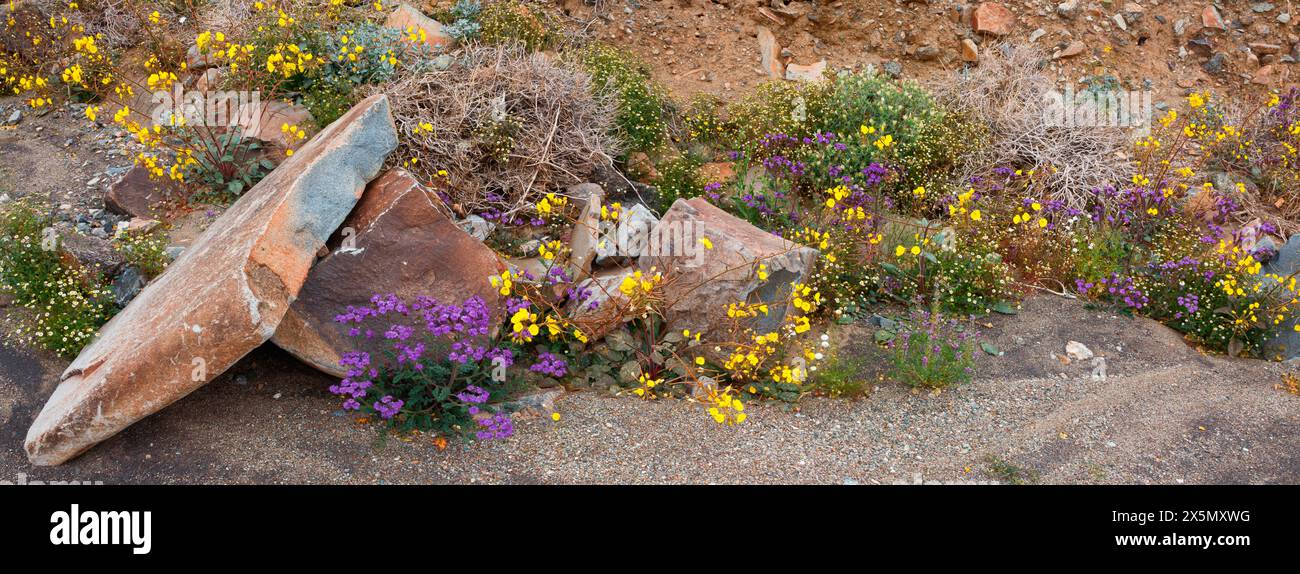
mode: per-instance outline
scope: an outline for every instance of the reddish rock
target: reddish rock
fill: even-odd
[[[736,177],[735,166],[734,162],[713,162],[702,165],[699,170],[700,175],[706,182],[713,183],[727,183],[733,181]]]
[[[100,274],[105,278],[113,278],[125,264],[124,258],[113,246],[110,241],[91,236],[70,232],[59,236],[58,250],[60,258],[64,264],[84,270],[88,274],[87,278],[96,274]]]
[[[688,329],[706,334],[715,333],[728,323],[726,311],[729,303],[773,303],[768,315],[760,317],[756,326],[759,332],[767,332],[779,326],[786,315],[788,305],[777,303],[788,300],[792,282],[804,281],[813,268],[818,254],[816,250],[781,238],[758,228],[710,204],[701,197],[688,200],[678,199],[664,215],[656,230],[659,245],[656,254],[639,258],[638,265],[643,271],[657,270],[664,273],[666,315],[673,330]],[[759,264],[765,265],[766,279],[759,279]],[[701,239],[711,240],[712,249],[707,249]]]
[[[1276,65],[1265,65],[1257,70],[1252,77],[1252,82],[1258,85],[1268,86],[1277,82],[1277,74]]]
[[[267,341],[274,333],[306,279],[316,253],[352,209],[365,186],[398,143],[386,96],[376,95],[361,102],[246,193],[205,231],[167,270],[109,322],[63,373],[62,380],[28,431],[24,448],[34,465],[58,465],[214,379],[250,351]]]
[[[1071,41],[1067,46],[1056,53],[1053,57],[1055,59],[1059,59],[1073,57],[1082,53],[1086,50],[1086,46],[1082,41]]]
[[[439,52],[444,51],[454,46],[456,40],[446,33],[442,24],[426,16],[417,9],[403,2],[385,21],[385,27],[401,30],[405,40],[421,41]]]
[[[780,58],[780,52],[781,48],[775,36],[767,27],[759,26],[757,33],[761,58],[761,68],[769,77],[779,79],[784,77],[784,66]]]
[[[976,7],[971,16],[971,24],[973,29],[979,33],[1001,36],[1005,36],[1011,33],[1017,23],[1017,17],[1007,7],[995,2],[985,2]]]
[[[219,88],[226,75],[224,68],[210,68],[197,75],[194,85],[195,90],[202,92],[208,92]]]
[[[824,59],[812,64],[804,65],[792,63],[787,66],[785,72],[785,79],[793,81],[819,81],[824,79],[824,74],[827,67],[827,63]]]
[[[244,136],[254,137],[262,141],[271,143],[282,148],[296,148],[304,142],[286,132],[283,128],[285,124],[300,128],[305,131],[316,124],[310,112],[303,106],[278,100],[273,100],[268,102],[260,102],[256,105],[247,106],[248,109],[241,109],[237,119],[237,124]]]
[[[272,339],[276,345],[315,368],[342,378],[347,371],[338,365],[343,353],[360,349],[379,357],[388,347],[381,338],[371,341],[347,336],[348,327],[333,321],[348,305],[365,305],[375,293],[392,293],[407,301],[426,295],[444,303],[460,303],[472,296],[482,297],[494,314],[494,325],[503,312],[499,294],[490,284],[488,278],[506,269],[493,251],[457,226],[442,203],[406,171],[394,168],[368,184],[361,200],[328,243],[329,253],[313,267],[307,280]],[[429,349],[430,353],[443,353],[446,349]]]
[[[1207,5],[1203,10],[1201,15],[1202,25],[1206,28],[1221,30],[1225,30],[1226,26],[1217,8],[1213,5]]]
[[[162,208],[161,204],[167,197],[167,182],[152,179],[147,168],[137,165],[128,170],[122,177],[110,186],[104,198],[105,206],[109,211],[123,215],[142,218],[158,218]]]
[[[978,48],[974,41],[969,38],[964,38],[961,43],[961,60],[968,62],[978,62]]]

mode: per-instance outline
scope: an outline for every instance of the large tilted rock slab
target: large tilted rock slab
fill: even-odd
[[[761,334],[778,328],[787,314],[792,282],[806,281],[816,262],[818,251],[771,234],[712,205],[701,197],[689,200],[678,199],[664,215],[654,233],[657,245],[650,245],[652,255],[639,258],[638,264],[644,273],[654,269],[665,274],[664,289],[666,316],[672,328],[725,336],[719,329],[728,325],[727,308],[728,303],[769,303],[769,314],[758,317],[755,327]],[[760,265],[765,266],[766,279],[760,278]],[[713,244],[711,249],[705,248],[704,238]]]
[[[476,294],[489,304],[495,323],[503,317],[502,297],[491,285],[488,277],[506,270],[504,264],[490,248],[468,234],[447,216],[443,204],[404,170],[394,168],[370,183],[358,205],[329,243],[330,254],[317,263],[274,337],[272,342],[315,368],[342,378],[347,371],[338,365],[343,352],[364,350],[379,358],[388,346],[381,336],[369,341],[348,336],[348,327],[333,320],[350,305],[366,305],[374,294],[393,293],[407,301],[425,295],[445,304],[459,304]],[[430,349],[429,353],[446,353],[445,349]]]
[[[272,336],[305,280],[318,251],[352,209],[368,181],[379,171],[386,155],[397,146],[396,133],[386,96],[379,95],[366,99],[318,135],[237,201],[167,270],[102,329],[98,337],[63,373],[63,379],[29,430],[25,445],[30,460],[37,465],[58,465],[204,385]]]

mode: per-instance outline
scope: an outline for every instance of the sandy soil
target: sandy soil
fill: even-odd
[[[1086,309],[1082,303],[1054,297],[1028,299],[1020,315],[991,317],[984,339],[1003,349],[1003,357],[982,356],[976,381],[933,397],[886,382],[862,400],[807,399],[796,412],[777,404],[753,405],[749,422],[734,428],[716,426],[695,404],[681,401],[647,402],[591,392],[566,394],[555,402],[561,421],[538,417],[518,421],[515,437],[500,442],[453,444],[441,451],[427,436],[378,445],[375,432],[344,415],[326,389],[332,380],[300,365],[272,347],[260,349],[210,385],[58,468],[34,468],[20,449],[28,425],[55,384],[63,362],[0,346],[0,480],[67,480],[130,483],[810,483],[859,484],[928,481],[983,481],[1048,483],[1300,483],[1300,398],[1276,388],[1287,365],[1201,355],[1154,321],[1113,316]],[[1059,362],[1066,340],[1079,340],[1108,360],[1107,380],[1091,380],[1091,366]],[[859,335],[857,352],[870,357],[869,327],[845,330]]]
[[[558,11],[573,21],[575,28],[595,38],[629,48],[654,66],[656,78],[681,100],[695,93],[708,93],[732,100],[766,79],[760,65],[757,28],[768,27],[787,51],[784,61],[807,65],[825,59],[831,70],[854,69],[890,61],[901,64],[906,77],[927,81],[963,68],[960,44],[965,37],[977,42],[979,53],[988,54],[1000,43],[1033,45],[1048,56],[1076,40],[1087,47],[1081,55],[1048,62],[1047,72],[1058,79],[1062,90],[1090,76],[1112,76],[1128,89],[1143,90],[1148,79],[1156,101],[1172,102],[1192,90],[1233,91],[1248,100],[1261,96],[1268,88],[1251,82],[1265,62],[1247,55],[1248,43],[1278,44],[1285,54],[1295,43],[1300,14],[1290,1],[1277,2],[1268,12],[1253,12],[1253,2],[1219,3],[1229,30],[1212,32],[1213,51],[1226,54],[1224,73],[1208,74],[1201,66],[1210,57],[1183,49],[1202,29],[1201,13],[1209,2],[1178,0],[1113,1],[1009,0],[1001,2],[1017,16],[1017,24],[1007,37],[988,37],[971,32],[970,9],[980,3],[949,0],[633,0],[629,2],[558,0]],[[1275,86],[1296,80],[1289,64],[1280,67],[1289,77],[1277,77]],[[1058,14],[1058,4],[1075,4],[1071,17]],[[1175,34],[1175,23],[1183,19],[1182,35]],[[1119,14],[1126,20],[1122,29],[1114,19]]]

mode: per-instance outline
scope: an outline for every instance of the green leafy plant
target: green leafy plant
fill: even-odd
[[[114,239],[114,245],[116,249],[123,257],[127,263],[135,267],[147,278],[152,279],[161,274],[166,268],[169,262],[169,258],[166,253],[167,241],[166,237],[159,233],[154,232],[146,233],[126,231],[122,231]]]
[[[553,42],[554,37],[548,28],[544,14],[531,8],[526,4],[513,0],[505,0],[490,3],[483,7],[477,21],[480,26],[478,36],[484,42],[490,44],[520,44],[530,51],[543,50]]]
[[[354,104],[356,99],[354,95],[353,84],[345,79],[340,79],[333,82],[319,82],[303,96],[303,104],[308,110],[317,124],[323,127],[332,123],[349,110]]]
[[[968,382],[973,373],[973,346],[970,339],[976,335],[957,320],[921,310],[914,310],[908,319],[901,323],[898,331],[889,342],[892,349],[891,379],[913,387],[938,390],[953,385]]]
[[[786,134],[795,138],[809,137],[823,127],[830,84],[823,82],[790,82],[774,80],[762,84],[727,109],[728,123],[738,148],[748,151],[768,134]]]
[[[508,162],[515,147],[516,139],[524,123],[520,119],[507,113],[503,112],[486,118],[477,128],[474,132],[475,138],[486,156],[501,164]]]
[[[1038,481],[1039,476],[1036,470],[1030,469],[1024,469],[995,455],[989,455],[986,459],[989,473],[1004,482],[1014,485],[1022,485],[1031,484]]]
[[[705,183],[700,173],[701,162],[686,153],[659,164],[657,169],[659,176],[656,187],[659,199],[658,209],[661,213],[668,209],[677,199],[688,199],[702,195]]]
[[[823,362],[812,374],[810,381],[816,390],[832,398],[846,398],[853,399],[865,397],[870,394],[870,384],[868,379],[862,375],[865,368],[865,360],[859,357],[849,357],[836,355]]]
[[[205,186],[210,193],[198,193],[197,198],[224,201],[233,200],[252,187],[275,168],[275,164],[262,156],[262,146],[256,139],[243,137],[240,129],[233,129],[224,133],[198,139],[196,144],[202,152],[194,154],[195,162],[188,167],[188,180]]]
[[[364,21],[353,26],[343,28],[331,35],[326,36],[319,50],[325,62],[315,70],[317,81],[336,89],[342,81],[355,85],[382,83],[391,77],[397,69],[398,57],[407,49],[399,44],[403,32],[371,21]]]
[[[629,52],[602,44],[592,44],[582,51],[579,56],[581,66],[592,78],[593,86],[598,96],[612,98],[617,104],[616,120],[617,134],[627,145],[627,151],[649,151],[661,145],[667,134],[664,122],[668,100],[662,88],[651,79],[650,69]]]
[[[475,0],[459,0],[449,9],[438,11],[433,14],[436,20],[447,23],[442,30],[457,41],[466,41],[477,37],[482,29],[479,20],[482,9],[482,5]]]

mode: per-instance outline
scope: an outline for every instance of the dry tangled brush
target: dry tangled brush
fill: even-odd
[[[1128,142],[1122,129],[1091,126],[1057,126],[1046,119],[1045,107],[1058,86],[1039,70],[1044,56],[1033,48],[1000,46],[982,55],[979,67],[956,76],[952,81],[936,87],[936,91],[945,104],[968,114],[971,118],[988,126],[990,139],[980,152],[966,157],[963,175],[971,176],[985,175],[991,168],[1008,167],[1036,170],[1045,177],[1039,181],[1043,189],[1036,190],[1050,198],[1063,200],[1073,207],[1082,208],[1095,189],[1125,179],[1129,174],[1129,162],[1124,154]]]
[[[409,67],[377,90],[392,94],[393,114],[402,140],[398,152],[390,156],[390,164],[403,165],[424,179],[434,180],[445,169],[452,202],[467,210],[494,207],[510,214],[538,200],[541,194],[584,181],[597,165],[610,165],[618,143],[609,135],[614,113],[609,103],[593,99],[588,75],[557,64],[549,56],[506,47],[469,46],[457,52],[445,71],[430,65]]]

